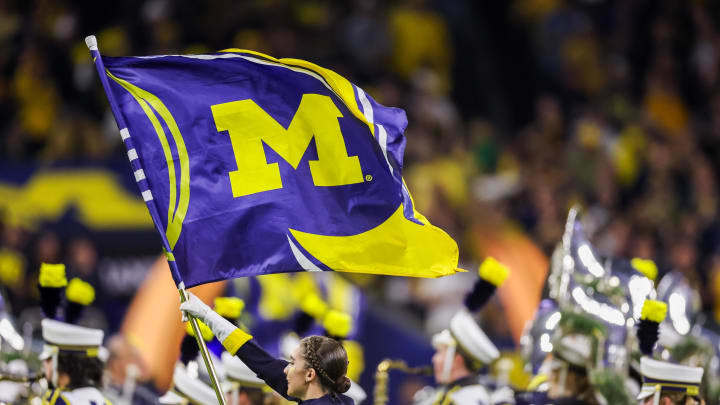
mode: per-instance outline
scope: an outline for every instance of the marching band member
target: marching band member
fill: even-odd
[[[353,318],[348,314],[335,310],[331,310],[324,316],[323,323],[326,336],[336,340],[342,344],[349,358],[350,358],[350,351],[346,345],[346,339],[352,327],[352,322]],[[347,374],[351,384],[348,390],[345,394],[351,398],[356,405],[361,405],[367,396],[365,392],[359,384],[349,377],[354,374],[356,380],[359,376],[359,372],[351,373],[350,362],[348,365]]]
[[[312,292],[305,295],[300,304],[301,311],[295,316],[294,330],[286,334],[282,339],[280,346],[283,357],[290,358],[294,349],[300,342],[300,336],[307,336],[315,323],[320,323],[324,329],[324,335],[340,342],[346,351],[349,362],[346,375],[350,378],[351,384],[350,389],[344,394],[353,399],[356,405],[360,405],[367,397],[365,391],[355,382],[361,374],[364,364],[362,357],[362,350],[357,342],[347,339],[349,334],[354,328],[354,318],[349,314],[332,308],[319,296]]]
[[[106,384],[104,392],[112,401],[114,405],[130,404],[135,405],[147,405],[156,404],[158,396],[147,384],[143,364],[138,349],[122,334],[117,334],[107,339],[108,357],[105,369],[105,378]]]
[[[704,404],[704,400],[700,396],[700,386],[704,371],[703,367],[694,367],[675,364],[670,362],[657,360],[652,358],[653,349],[658,339],[659,331],[659,325],[665,317],[667,310],[667,304],[658,301],[646,300],[642,309],[642,316],[637,332],[639,344],[643,356],[640,360],[640,373],[642,377],[642,384],[638,398],[639,404],[648,405],[669,405],[680,404],[685,405]]]
[[[451,320],[449,328],[435,335],[431,341],[436,351],[432,359],[436,382],[442,386],[435,390],[421,390],[416,396],[415,401],[419,404],[481,404],[502,403],[493,401],[489,389],[480,383],[478,372],[481,367],[489,365],[499,357],[499,351],[477,324],[472,314],[480,310],[489,300],[495,291],[507,278],[509,269],[492,258],[487,258],[479,268],[479,277],[472,290],[465,298],[465,307],[458,311]]]
[[[212,310],[192,293],[188,292],[188,300],[180,305],[180,310],[201,320],[208,325],[229,353],[237,356],[267,384],[286,399],[309,405],[353,405],[354,401],[344,394],[350,387],[350,381],[346,375],[348,363],[346,352],[340,343],[333,339],[322,336],[310,336],[301,340],[299,345],[294,349],[289,362],[284,360],[274,358],[252,340],[252,336],[243,331]]]
[[[110,404],[99,390],[102,383],[103,364],[97,356],[104,336],[103,330],[82,327],[50,319],[43,319],[42,324],[42,333],[45,344],[44,350],[40,357],[43,362],[45,377],[50,383],[50,388],[43,397],[43,404],[51,405],[102,404]]]
[[[549,403],[576,404],[595,404],[595,392],[590,380],[590,370],[597,363],[598,347],[603,344],[604,337],[607,333],[606,326],[598,320],[588,314],[569,311],[562,311],[558,326],[552,340],[552,351],[547,360],[548,378],[548,388],[547,395]]]
[[[42,320],[42,334],[45,345],[40,357],[42,361],[45,377],[49,383],[49,388],[42,399],[42,404],[53,405],[67,404],[72,405],[110,404],[99,389],[102,383],[103,363],[98,357],[104,335],[102,330],[83,327],[52,319],[57,316],[62,297],[63,289],[69,303],[64,313],[67,318],[77,321],[81,316],[82,307],[89,305],[94,299],[94,289],[88,284],[78,279],[73,279],[69,285],[65,276],[65,266],[61,264],[48,264],[42,263],[39,276],[39,287],[41,295],[41,305],[47,318]]]
[[[649,357],[642,357],[641,362],[641,371],[643,382],[638,399],[640,404],[647,405],[692,405],[705,403],[699,394],[699,390],[704,370],[700,367],[690,367],[653,359]]]

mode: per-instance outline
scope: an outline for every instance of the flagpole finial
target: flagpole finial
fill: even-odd
[[[94,35],[90,35],[85,38],[85,42],[90,51],[94,50],[96,51],[98,50],[96,37]]]

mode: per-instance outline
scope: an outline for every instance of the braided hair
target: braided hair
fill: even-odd
[[[300,344],[303,357],[308,365],[315,370],[321,384],[326,390],[333,394],[341,394],[348,391],[351,384],[350,379],[346,376],[348,364],[347,353],[341,344],[336,340],[323,336],[310,336],[301,340]]]

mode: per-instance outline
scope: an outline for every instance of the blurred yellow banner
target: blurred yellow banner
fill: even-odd
[[[40,223],[57,221],[71,209],[76,209],[76,219],[90,229],[101,230],[151,230],[153,225],[144,203],[139,197],[123,187],[112,171],[95,169],[71,170],[42,170],[35,172],[27,182],[20,186],[10,183],[0,181],[0,209],[8,223],[33,228]]]

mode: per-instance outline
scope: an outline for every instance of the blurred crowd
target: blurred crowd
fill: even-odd
[[[39,164],[112,161],[125,159],[121,140],[82,38],[95,33],[103,55],[137,55],[211,52],[232,47],[256,50],[273,56],[305,59],[334,70],[362,87],[382,104],[406,109],[409,121],[404,173],[420,212],[459,241],[462,264],[476,262],[468,231],[478,222],[497,217],[525,231],[548,256],[562,234],[568,208],[577,202],[585,207],[597,249],[611,256],[653,258],[662,272],[681,271],[701,293],[705,310],[720,312],[720,225],[718,221],[720,153],[720,3],[700,0],[519,0],[498,2],[406,0],[303,1],[271,0],[193,2],[164,0],[105,2],[46,0],[31,2],[0,0],[0,156],[3,162]],[[96,268],[98,254],[90,238],[60,242],[53,233],[21,229],[6,222],[0,243],[0,268],[16,268],[19,262],[30,274],[40,261],[66,260],[72,272]],[[408,280],[383,290],[401,304],[426,317],[439,298],[427,293],[422,281]],[[1,282],[21,297],[34,286],[24,272],[0,271]]]

